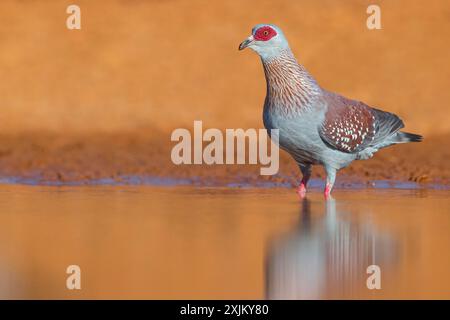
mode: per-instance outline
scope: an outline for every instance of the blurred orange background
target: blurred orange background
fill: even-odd
[[[399,114],[405,122],[408,130],[429,136],[450,132],[450,118],[448,114],[450,62],[450,3],[445,0],[417,1],[374,1],[352,0],[343,1],[325,0],[318,1],[280,0],[237,1],[169,0],[165,1],[123,0],[32,1],[2,0],[0,4],[0,73],[1,119],[0,134],[33,131],[84,132],[115,132],[146,129],[168,132],[180,126],[191,128],[193,120],[203,120],[205,126],[223,128],[262,127],[262,107],[265,91],[263,70],[256,55],[250,51],[238,52],[237,47],[256,23],[275,23],[283,29],[297,57],[325,88],[365,102],[373,106]],[[374,3],[381,6],[382,30],[367,30],[367,6]],[[67,6],[75,3],[81,7],[81,30],[66,29]]]

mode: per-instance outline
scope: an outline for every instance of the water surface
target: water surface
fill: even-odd
[[[236,299],[285,298],[289,299],[320,298],[450,298],[450,199],[448,190],[393,190],[389,189],[337,190],[332,201],[324,201],[321,194],[314,192],[303,202],[291,190],[282,188],[263,189],[127,186],[55,187],[4,185],[0,187],[0,298],[173,298],[180,299],[215,298]],[[81,290],[67,290],[66,285],[66,267],[74,264],[81,267]],[[378,265],[381,271],[381,290],[369,290],[366,285],[368,265]]]

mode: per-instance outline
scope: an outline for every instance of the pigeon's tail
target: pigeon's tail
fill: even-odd
[[[414,142],[420,142],[424,139],[421,135],[409,133],[405,132],[397,131],[390,137],[384,141],[374,146],[377,150],[383,148],[396,144]]]
[[[395,137],[395,143],[400,143],[417,142],[421,142],[423,139],[424,138],[420,135],[411,133],[403,132],[397,132],[396,136]]]

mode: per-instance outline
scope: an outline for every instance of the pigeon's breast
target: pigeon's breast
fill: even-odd
[[[311,110],[303,108],[302,111],[294,114],[285,114],[277,108],[273,108],[265,105],[264,110],[263,117],[265,128],[268,130],[279,129],[279,147],[291,154],[299,163],[321,163],[321,158],[322,148],[325,147],[318,133],[318,127],[322,122],[324,118],[324,112],[319,111],[315,108]]]

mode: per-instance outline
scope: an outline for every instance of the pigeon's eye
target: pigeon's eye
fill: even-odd
[[[268,26],[264,26],[256,30],[256,31],[254,35],[255,40],[260,41],[267,41],[277,35],[277,33],[272,27]]]

